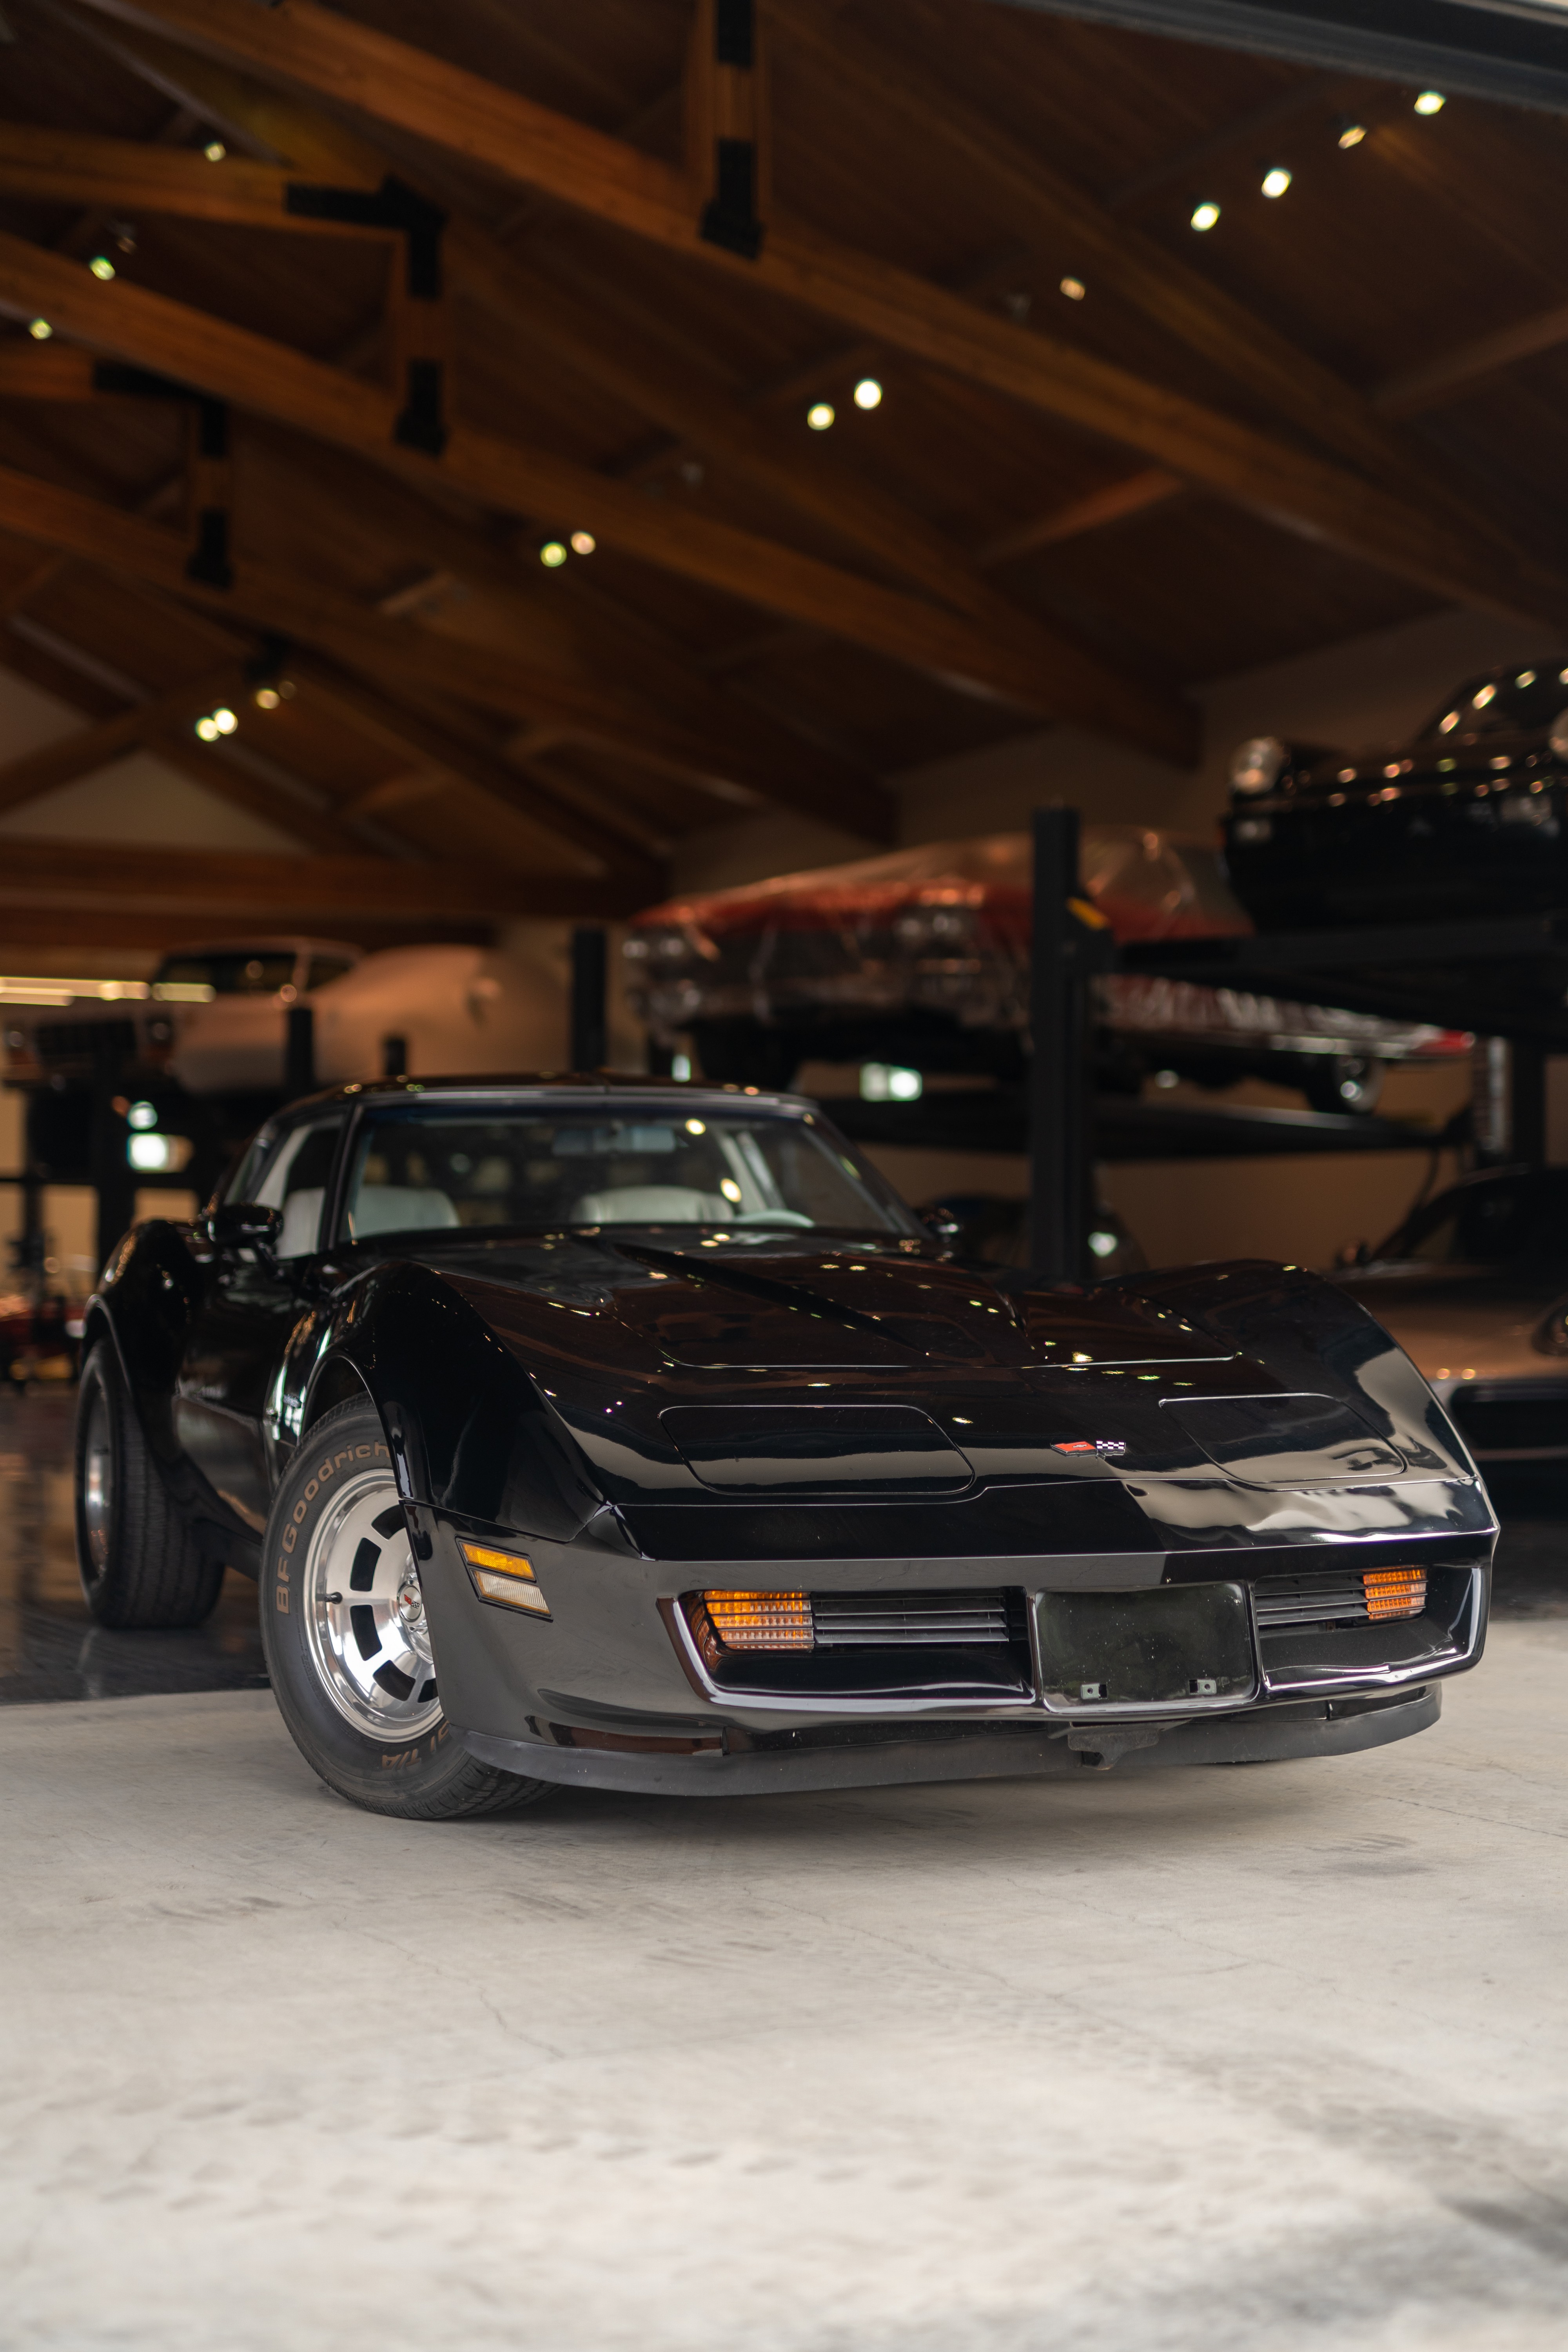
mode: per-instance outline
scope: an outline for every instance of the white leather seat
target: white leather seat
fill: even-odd
[[[350,1216],[350,1230],[355,1240],[384,1233],[444,1229],[458,1226],[459,1220],[450,1198],[441,1189],[366,1184],[361,1187]]]
[[[289,1195],[283,1209],[283,1221],[276,1249],[276,1255],[280,1260],[291,1259],[314,1253],[319,1245],[319,1234],[324,1197],[324,1187],[303,1187]]]
[[[571,1210],[569,1223],[582,1224],[686,1223],[720,1223],[734,1218],[734,1209],[720,1195],[678,1185],[639,1185],[612,1189],[582,1196]]]

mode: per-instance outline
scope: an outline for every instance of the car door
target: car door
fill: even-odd
[[[191,1247],[203,1285],[176,1381],[174,1408],[175,1433],[185,1454],[242,1524],[258,1533],[265,1525],[271,1490],[260,1423],[270,1380],[294,1325],[316,1295],[321,1233],[347,1117],[342,1110],[299,1119],[283,1129],[263,1164],[249,1160],[238,1173],[257,1204],[279,1210],[284,1223],[273,1252],[195,1239]]]

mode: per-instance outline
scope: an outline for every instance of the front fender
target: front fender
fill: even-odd
[[[90,1345],[101,1330],[109,1336],[149,1446],[166,1474],[175,1472],[184,1460],[174,1430],[172,1403],[191,1322],[201,1298],[201,1280],[187,1246],[188,1228],[166,1220],[153,1220],[133,1226],[115,1247],[84,1317],[84,1345]]]
[[[297,1407],[300,1432],[343,1396],[345,1374],[357,1381],[374,1402],[385,1429],[399,1489],[406,1500],[520,1532],[571,1541],[605,1502],[584,1463],[529,1374],[467,1299],[427,1267],[404,1263],[376,1268],[348,1292],[311,1339],[307,1379]]]

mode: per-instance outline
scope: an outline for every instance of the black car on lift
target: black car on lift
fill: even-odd
[[[390,1082],[311,1097],[267,1125],[199,1222],[142,1223],[119,1244],[88,1314],[78,1449],[78,1541],[89,1604],[109,1625],[192,1624],[212,1606],[226,1564],[256,1573],[272,1685],[294,1739],[328,1784],[370,1808],[427,1819],[488,1811],[563,1782],[700,1793],[795,1788],[1341,1753],[1395,1739],[1436,1718],[1441,1678],[1475,1663],[1482,1639],[1495,1522],[1472,1462],[1409,1360],[1360,1306],[1302,1269],[1248,1263],[1138,1276],[1088,1290],[998,1289],[913,1216],[809,1102],[751,1090],[600,1079]]]
[[[1568,663],[1557,657],[1536,665],[1508,665],[1465,682],[1406,744],[1356,756],[1267,736],[1244,742],[1231,763],[1231,805],[1223,822],[1226,866],[1237,895],[1262,930],[1527,911],[1568,904]]]

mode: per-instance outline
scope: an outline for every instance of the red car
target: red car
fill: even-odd
[[[708,1078],[789,1087],[803,1061],[882,1063],[929,1072],[984,1072],[1006,1081],[1022,1076],[1028,1017],[1033,857],[1029,835],[1020,832],[932,845],[666,903],[638,916],[626,940],[633,1004],[659,1043],[672,1050],[689,1038]],[[1300,1087],[1315,1109],[1371,1110],[1387,1063],[1464,1054],[1470,1041],[1459,1033],[1182,982],[1120,974],[1101,982],[1100,1083],[1135,1093],[1147,1074],[1169,1069],[1210,1087],[1260,1074]],[[1084,888],[1122,941],[1247,934],[1253,924],[1230,890],[1220,852],[1197,839],[1131,825],[1087,825],[1082,835]]]

